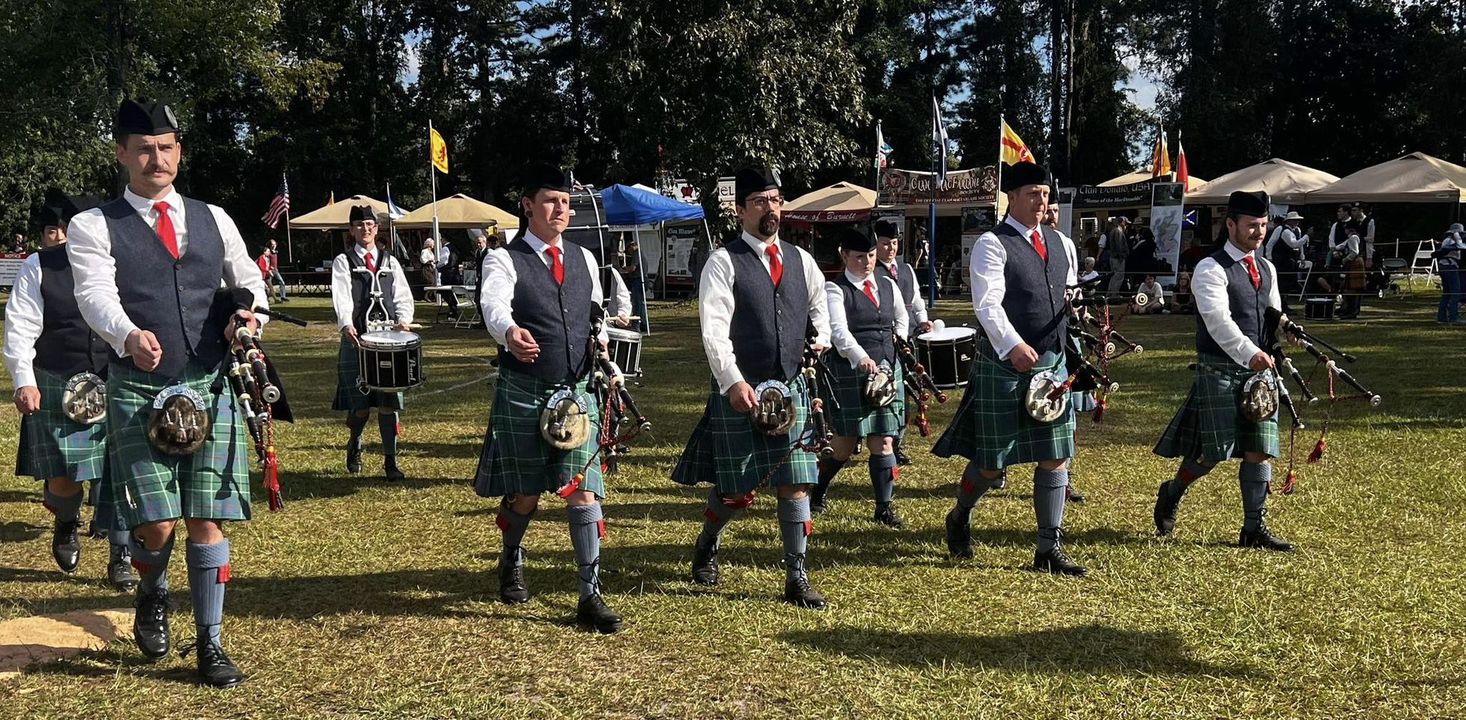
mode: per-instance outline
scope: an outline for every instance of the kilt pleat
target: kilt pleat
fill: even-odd
[[[343,338],[339,345],[337,369],[338,373],[336,391],[333,399],[332,410],[348,412],[375,409],[387,412],[401,411],[405,408],[403,394],[370,390],[363,392],[359,384],[360,376],[360,358],[358,348]]]
[[[809,432],[808,393],[804,378],[799,376],[787,383],[794,397],[796,421],[788,434],[769,436],[754,427],[749,415],[735,411],[730,401],[717,391],[716,380],[712,385],[703,416],[694,430],[671,476],[674,482],[690,486],[705,482],[712,483],[721,495],[737,495],[754,491],[764,485],[775,487],[794,484],[814,484],[818,483],[816,459],[812,453],[791,448],[796,441]]]
[[[1277,413],[1260,422],[1249,421],[1240,412],[1241,389],[1244,383],[1256,373],[1233,362],[1228,358],[1200,353],[1194,373],[1193,384],[1185,401],[1169,424],[1153,451],[1157,455],[1169,458],[1191,458],[1214,464],[1230,458],[1242,458],[1246,452],[1260,452],[1275,458],[1279,453],[1279,439]]]
[[[1007,360],[998,360],[987,339],[979,339],[977,356],[971,366],[968,386],[951,424],[933,447],[933,455],[945,458],[962,456],[976,463],[980,469],[995,470],[1014,465],[1050,460],[1066,460],[1073,457],[1075,417],[1073,407],[1060,419],[1050,423],[1042,423],[1032,418],[1025,409],[1023,401],[1029,377],[1047,370],[1055,370],[1063,377],[1067,376],[1062,356],[1056,353],[1044,353],[1030,373],[1019,373]]]
[[[593,394],[588,392],[586,380],[578,383],[575,389],[586,403],[591,423],[591,433],[584,445],[571,450],[560,450],[550,445],[540,434],[540,416],[549,397],[564,386],[500,367],[489,423],[475,476],[475,492],[482,497],[499,497],[507,495],[536,495],[559,490],[570,482],[584,468],[585,475],[579,489],[592,492],[598,497],[604,497],[605,490],[600,463],[591,460],[599,450],[597,437],[600,423],[600,409]]]

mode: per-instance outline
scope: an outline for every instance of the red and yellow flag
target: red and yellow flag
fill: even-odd
[[[1151,163],[1152,177],[1162,177],[1170,174],[1172,170],[1165,134],[1162,128],[1154,146]]]
[[[447,174],[449,170],[446,142],[436,129],[430,128],[430,150],[432,165],[440,172]]]
[[[1034,162],[1034,157],[1027,146],[1004,120],[1002,124],[1002,135],[1000,140],[1001,150],[1001,157],[1004,164],[1012,165],[1021,162]]]

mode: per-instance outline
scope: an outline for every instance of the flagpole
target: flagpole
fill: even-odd
[[[293,243],[291,237],[291,224],[288,205],[284,212],[287,232],[287,262],[293,264]],[[285,173],[282,173],[282,184],[286,183]],[[287,192],[288,194],[288,184],[286,184]]]
[[[935,307],[938,297],[937,249],[936,225],[937,219],[936,204],[938,190],[937,186],[940,169],[938,165],[943,159],[944,149],[937,145],[942,142],[938,112],[939,106],[933,93],[932,137],[933,141],[932,152],[933,156],[928,221],[928,270],[930,307]]]
[[[1005,117],[1000,110],[999,123],[999,134],[998,153],[996,167],[994,205],[995,212],[994,216],[995,220],[1001,220],[998,216],[1000,203],[999,198],[1001,194],[1001,180],[1003,165],[1003,144],[1005,137],[1004,129],[1005,127]]]

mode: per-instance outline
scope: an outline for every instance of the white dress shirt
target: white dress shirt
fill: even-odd
[[[885,264],[895,279],[899,277],[899,273],[903,271],[910,274],[910,278],[913,286],[913,300],[906,309],[909,327],[915,327],[928,322],[928,315],[920,284],[917,280],[914,269],[908,264],[893,263]],[[904,301],[904,297],[899,293],[899,283],[897,283],[898,289],[898,297]],[[904,333],[902,337],[910,337]]]
[[[631,316],[634,312],[629,289],[623,279],[621,273],[613,268],[610,274],[614,286],[607,309],[607,315],[611,317],[622,316]]]
[[[517,272],[507,246],[488,250],[484,258],[480,276],[480,308],[486,327],[496,342],[507,347],[507,333],[518,324],[513,317],[512,308],[517,280]],[[581,257],[591,280],[591,302],[599,307],[604,297],[599,277],[598,266],[593,255],[585,248],[562,238],[558,244],[562,249],[562,264],[573,261],[569,258],[577,253]],[[522,236],[533,252],[548,268],[552,261],[545,250],[549,245],[526,228]],[[604,325],[598,339],[603,343],[608,340]]]
[[[1291,249],[1300,250],[1306,246],[1306,237],[1291,227],[1283,226],[1270,238],[1265,251],[1265,255],[1270,261],[1275,258],[1276,245],[1281,242]]]
[[[441,269],[449,264],[451,257],[450,249],[446,243],[442,243],[437,248],[436,263]]]
[[[384,269],[384,263],[391,269],[393,281],[393,297],[383,299],[384,303],[389,303],[399,323],[411,324],[415,316],[415,307],[411,289],[400,262],[378,246],[372,249],[374,268]],[[336,255],[332,263],[331,276],[332,303],[336,318],[337,332],[353,324],[354,299],[352,290],[351,265],[345,253]],[[359,259],[365,262],[366,249],[354,242],[349,252],[354,252]]]
[[[130,333],[138,328],[127,315],[120,301],[116,281],[116,263],[111,253],[111,239],[103,212],[98,207],[74,216],[68,227],[66,245],[75,283],[75,293],[81,313],[90,327],[120,355],[126,356],[125,342]],[[223,270],[220,287],[245,288],[252,293],[255,307],[269,309],[268,294],[259,268],[249,254],[235,223],[220,207],[208,205],[223,241]],[[180,256],[187,253],[188,233],[182,196],[173,188],[160,200],[167,202]],[[155,201],[141,197],[129,188],[122,195],[150,228],[155,226],[158,217],[152,208]],[[258,319],[262,327],[269,320],[262,315]]]
[[[38,386],[33,365],[36,353],[34,345],[43,332],[44,302],[41,290],[41,272],[38,253],[31,253],[24,261],[15,279],[5,311],[5,327],[3,351],[5,363],[15,389]]]
[[[1202,318],[1209,334],[1234,362],[1246,368],[1260,348],[1245,336],[1231,316],[1227,290],[1228,284],[1227,273],[1215,258],[1209,256],[1198,263],[1192,278],[1192,291],[1197,312]],[[1258,259],[1260,275],[1264,266],[1270,269],[1274,278],[1267,302],[1268,307],[1282,309],[1276,270],[1267,259]],[[1239,263],[1247,253],[1228,240],[1224,247],[1228,255]]]
[[[832,345],[840,355],[848,360],[853,369],[870,355],[860,344],[849,329],[844,306],[844,293],[840,286],[834,282],[825,283]],[[847,280],[859,290],[862,298],[866,280],[873,280],[872,292],[879,300],[881,283],[892,285],[894,302],[894,331],[903,338],[909,337],[908,317],[898,285],[891,278],[877,277],[873,273],[864,278],[856,276],[847,269],[844,273]]]
[[[735,274],[734,266],[727,248],[719,248],[711,254],[704,266],[699,284],[699,313],[703,344],[711,370],[721,394],[745,379],[737,366],[730,331],[735,305],[733,286]],[[809,316],[816,330],[816,343],[828,347],[831,333],[824,278],[810,252],[791,244],[784,245],[800,255],[808,296]],[[739,239],[753,248],[767,272],[770,267],[764,242],[745,231]],[[787,272],[789,262],[781,257]]]
[[[1342,249],[1342,262],[1347,262],[1358,256],[1360,252],[1360,240],[1358,235],[1350,234],[1342,241],[1336,242],[1330,239],[1330,251],[1336,253]]]
[[[1151,283],[1143,283],[1138,287],[1137,292],[1146,294],[1149,298],[1150,302],[1159,306],[1164,304],[1164,290],[1158,281]]]
[[[1006,359],[1013,349],[1024,341],[1011,324],[1002,306],[1006,290],[1004,267],[1007,260],[1006,250],[1002,242],[992,230],[980,235],[972,251],[969,270],[972,300],[976,316],[999,359]],[[1077,251],[1072,241],[1061,233],[1055,231],[1069,259],[1065,282],[1067,286],[1077,283]],[[1031,238],[1036,227],[1026,227],[1010,215],[1004,221],[1020,232],[1025,239]]]

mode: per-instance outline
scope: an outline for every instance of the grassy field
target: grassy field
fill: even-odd
[[[915,438],[896,496],[908,529],[895,532],[872,523],[864,467],[845,470],[811,541],[812,581],[832,602],[827,612],[802,611],[778,601],[783,579],[773,503],[767,496],[724,536],[724,584],[703,590],[685,580],[704,491],[675,486],[667,477],[704,403],[707,373],[691,308],[655,307],[639,402],[656,427],[609,481],[604,576],[608,600],[628,621],[621,635],[593,636],[574,629],[575,585],[563,506],[551,497],[527,538],[532,603],[511,608],[497,603],[495,508],[469,487],[490,400],[487,334],[438,326],[425,329],[429,383],[408,397],[402,460],[409,482],[382,482],[373,422],[368,428],[367,476],[349,477],[343,470],[344,425],[328,408],[334,385],[335,334],[329,323],[272,329],[270,347],[303,422],[278,429],[288,508],[268,514],[259,495],[256,520],[230,527],[235,556],[224,631],[226,648],[252,679],[241,689],[217,693],[192,686],[192,658],[145,665],[129,640],[0,681],[0,717],[493,717],[497,718],[994,717],[1454,717],[1466,714],[1466,582],[1455,552],[1466,544],[1466,390],[1461,389],[1466,330],[1433,325],[1433,296],[1422,295],[1366,307],[1366,321],[1315,328],[1361,356],[1354,373],[1386,397],[1375,412],[1356,402],[1337,406],[1326,461],[1303,469],[1298,493],[1271,498],[1270,525],[1301,549],[1287,557],[1234,548],[1241,514],[1234,465],[1224,466],[1191,490],[1175,537],[1157,541],[1149,517],[1157,483],[1174,469],[1149,449],[1187,390],[1192,318],[1128,318],[1122,328],[1148,351],[1114,364],[1123,387],[1101,427],[1082,420],[1074,479],[1090,502],[1069,510],[1067,545],[1092,576],[1071,581],[1026,572],[1034,540],[1028,469],[974,512],[975,560],[947,560],[941,530],[962,465],[929,456],[930,439]],[[106,548],[91,541],[77,577],[60,577],[48,555],[49,518],[30,479],[0,479],[0,618],[131,605],[101,582]],[[177,635],[192,639],[181,552],[173,563]],[[13,448],[18,415],[10,405],[0,411],[0,447]],[[289,311],[327,321],[329,304],[320,298],[293,302]],[[948,300],[937,315],[959,322],[971,312]],[[933,427],[945,427],[957,398],[933,412]],[[1312,427],[1298,439],[1300,462],[1317,436]]]

